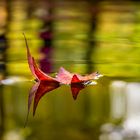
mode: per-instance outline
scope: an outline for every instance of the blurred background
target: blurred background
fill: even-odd
[[[0,139],[5,140],[56,140],[54,139],[80,140],[140,140],[140,5],[139,1],[129,1],[123,0],[119,1],[83,0],[0,0]],[[100,78],[96,86],[89,86],[81,91],[76,101],[73,100],[69,86],[62,86],[46,95],[42,98],[37,109],[35,117],[32,117],[32,110],[31,110],[27,126],[24,129],[24,125],[27,112],[27,102],[29,91],[34,83],[31,73],[28,67],[25,43],[22,33],[25,33],[31,51],[41,69],[46,73],[53,75],[58,71],[59,67],[64,66],[68,71],[85,74],[97,71],[105,76]]]

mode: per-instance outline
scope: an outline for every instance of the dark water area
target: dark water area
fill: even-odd
[[[140,3],[132,1],[123,2],[82,0],[76,1],[45,1],[41,0],[31,1],[18,0],[14,1],[0,1],[0,90],[0,140],[51,140],[59,139],[76,140],[140,140],[140,56]],[[73,73],[77,73],[83,75],[97,71],[104,76],[99,78],[96,85],[89,85],[80,91],[76,100],[73,99],[70,87],[70,85],[62,85],[58,88],[44,95],[41,99],[38,105],[35,116],[33,117],[33,110],[31,106],[28,122],[26,127],[24,128],[28,107],[27,108],[29,91],[35,82],[28,66],[25,43],[23,33],[25,34],[32,54],[41,70],[54,77],[57,73],[59,68],[62,67]]]

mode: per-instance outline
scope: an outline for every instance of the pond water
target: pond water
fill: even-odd
[[[39,139],[63,139],[68,138],[66,139],[84,140],[88,139],[105,140],[132,139],[140,137],[139,131],[140,127],[140,105],[139,101],[140,97],[140,84],[138,78],[120,77],[111,77],[105,76],[99,79],[97,85],[93,86],[88,86],[84,89],[80,91],[77,100],[73,100],[72,93],[71,95],[70,87],[64,85],[57,89],[50,92],[43,96],[38,106],[35,117],[32,116],[32,108],[30,111],[29,119],[26,127],[24,129],[24,125],[27,113],[27,102],[28,98],[29,90],[34,83],[31,78],[16,76],[18,77],[7,77],[1,86],[0,104],[1,116],[1,134],[4,140],[8,140],[12,138],[14,140],[20,140],[29,139],[34,140]]]
[[[0,139],[5,140],[53,140],[57,139],[80,140],[140,140],[140,59],[139,55],[140,49],[140,42],[139,38],[140,32],[140,4],[133,2],[118,3],[108,2],[95,3],[91,6],[89,2],[84,0],[80,3],[72,1],[63,2],[59,1],[55,1],[55,6],[53,10],[50,5],[45,3],[48,7],[43,6],[45,1],[37,1],[37,4],[29,3],[23,0],[14,2],[0,2],[0,18],[2,22],[0,24]],[[28,66],[26,52],[25,42],[22,33],[25,33],[31,52],[40,68],[45,72],[53,76],[58,72],[58,68],[62,66],[72,73],[87,74],[97,71],[105,76],[97,80],[97,85],[90,85],[80,91],[78,98],[74,101],[69,85],[64,85],[48,93],[42,97],[39,103],[34,118],[32,107],[31,108],[28,122],[26,127],[24,128],[25,121],[27,113],[28,95],[31,88],[35,83]]]

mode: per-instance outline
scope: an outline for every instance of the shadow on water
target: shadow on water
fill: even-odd
[[[0,87],[1,92],[0,97],[0,138],[2,138],[4,131],[4,109],[3,96],[3,88],[1,85]]]
[[[7,41],[4,33],[0,35],[0,81],[5,78],[6,74],[6,57]],[[5,117],[4,102],[4,94],[3,96],[4,92],[3,85],[2,86],[0,82],[0,92],[1,90],[0,97],[0,138],[1,138],[4,132]]]

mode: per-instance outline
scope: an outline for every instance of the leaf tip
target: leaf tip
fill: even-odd
[[[29,109],[27,113],[27,114],[24,125],[24,129],[27,125],[29,116]]]
[[[76,100],[77,99],[77,95],[73,95],[73,99]]]

